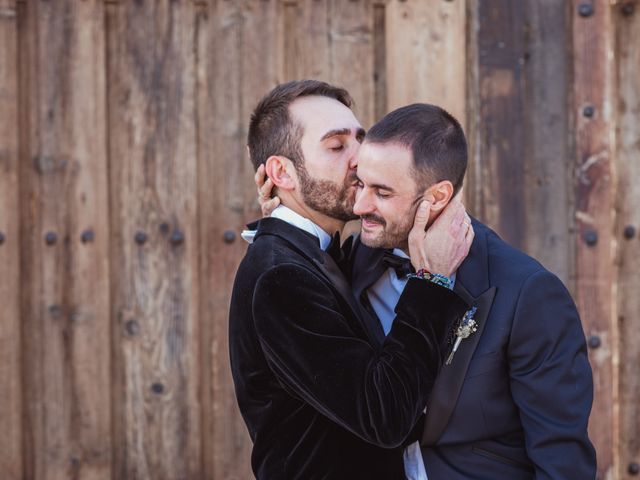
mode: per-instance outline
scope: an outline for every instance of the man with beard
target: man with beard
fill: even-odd
[[[411,248],[420,274],[409,278],[395,309],[395,321],[384,342],[376,340],[377,324],[361,310],[336,262],[342,261],[339,243],[331,243],[331,234],[340,231],[353,214],[355,154],[365,133],[350,109],[351,99],[346,91],[318,81],[299,81],[280,85],[263,98],[252,115],[248,138],[249,155],[256,168],[262,164],[282,203],[270,217],[257,223],[254,239],[238,269],[232,293],[229,322],[231,368],[239,406],[253,442],[252,467],[257,478],[274,479],[404,479],[401,445],[423,412],[454,322],[462,316],[468,307],[455,293],[441,285],[466,256],[474,234],[460,205],[450,208],[430,232],[424,233],[429,205],[424,201],[416,216],[416,229]]]
[[[531,258],[504,243],[492,230],[474,219],[475,238],[469,254],[454,275],[455,289],[474,309],[459,325],[446,361],[439,374],[427,408],[424,431],[421,436],[423,464],[416,443],[407,450],[415,461],[408,469],[414,478],[435,480],[554,479],[595,479],[596,456],[586,430],[593,397],[592,377],[581,323],[572,299],[560,280]],[[391,112],[370,129],[358,154],[358,191],[353,211],[362,218],[362,228],[353,259],[352,285],[355,297],[371,304],[385,334],[394,323],[391,313],[406,284],[406,280],[383,262],[390,250],[405,258],[413,234],[411,228],[416,196],[430,200],[429,226],[461,187],[467,164],[467,145],[460,123],[439,107],[418,103]]]

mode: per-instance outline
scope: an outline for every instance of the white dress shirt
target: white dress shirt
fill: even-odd
[[[273,218],[277,218],[303,230],[319,238],[321,250],[326,250],[331,242],[332,238],[329,234],[312,221],[302,216],[291,209],[283,205],[280,205],[269,215]],[[252,243],[256,232],[255,230],[243,230],[241,234],[242,238],[249,243]]]

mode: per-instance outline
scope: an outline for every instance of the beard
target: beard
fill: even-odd
[[[359,218],[353,212],[353,206],[355,202],[355,183],[357,178],[355,172],[348,174],[342,185],[332,181],[323,179],[316,179],[310,176],[305,167],[303,162],[299,162],[297,166],[297,171],[300,183],[300,189],[302,197],[307,206],[318,212],[338,220],[345,222]]]
[[[364,226],[360,236],[361,242],[368,247],[373,248],[398,248],[405,249],[408,245],[408,236],[412,228],[415,215],[415,209],[412,215],[411,209],[407,212],[398,216],[394,222],[389,222],[381,216],[375,215],[362,215],[361,219],[377,223],[382,227],[374,231],[365,231]]]

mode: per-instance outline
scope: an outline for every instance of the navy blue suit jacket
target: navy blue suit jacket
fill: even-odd
[[[424,431],[419,435],[423,445],[422,453],[429,480],[563,479],[570,480],[594,479],[596,474],[595,452],[587,434],[587,426],[593,398],[592,374],[588,360],[583,329],[573,301],[561,281],[532,258],[506,244],[489,228],[474,220],[475,238],[469,255],[457,272],[455,289],[466,301],[479,307],[475,317],[479,324],[479,331],[462,342],[450,365],[443,366],[437,378],[427,409]],[[353,259],[352,284],[356,298],[364,299],[366,290],[384,270],[377,261],[382,251],[367,248],[356,242]]]

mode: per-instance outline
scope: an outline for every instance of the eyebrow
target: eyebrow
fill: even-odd
[[[380,190],[385,190],[390,192],[395,193],[395,190],[391,187],[384,184],[372,184],[367,187],[372,188]],[[358,177],[356,177],[359,182],[364,183],[361,178],[357,176]]]
[[[341,129],[335,129],[331,130],[324,134],[320,140],[322,141],[335,136],[346,136],[351,134],[351,129],[347,128],[343,128]],[[356,137],[363,138],[367,132],[362,128],[358,128],[356,131]]]

